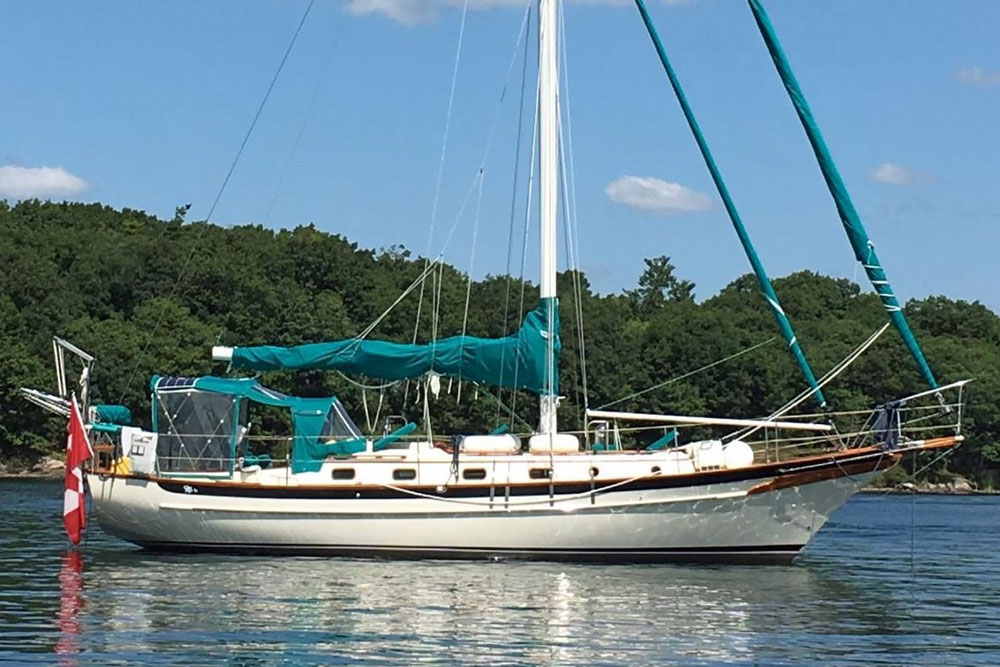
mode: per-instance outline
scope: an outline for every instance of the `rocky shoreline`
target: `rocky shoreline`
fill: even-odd
[[[5,462],[0,462],[0,479],[61,479],[65,473],[65,461],[52,457],[45,457],[29,467],[16,466]]]
[[[914,483],[903,483],[891,486],[880,487],[876,486],[863,488],[860,493],[874,494],[879,493],[907,494],[912,493],[932,495],[998,495],[1000,491],[996,490],[975,488],[969,481],[960,477],[953,481],[945,483],[936,483],[925,481]]]

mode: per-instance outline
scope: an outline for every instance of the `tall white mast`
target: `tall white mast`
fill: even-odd
[[[558,0],[539,0],[539,101],[540,209],[540,262],[541,266],[540,295],[554,310],[556,293],[558,187],[558,98],[559,84],[558,61]],[[543,393],[540,397],[540,418],[539,431],[544,434],[555,433],[557,429],[556,414],[557,396]],[[550,311],[546,365],[550,378],[554,377],[556,363],[553,346],[555,333],[553,329],[554,313]]]

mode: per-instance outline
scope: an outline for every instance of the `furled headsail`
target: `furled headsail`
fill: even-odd
[[[292,347],[256,346],[232,348],[230,362],[233,368],[265,371],[272,370],[335,370],[387,380],[397,380],[421,377],[429,372],[479,383],[530,390],[542,394],[558,393],[558,372],[553,373],[552,387],[548,386],[546,355],[549,331],[554,332],[556,356],[560,350],[558,308],[554,297],[550,308],[549,299],[542,299],[540,304],[526,315],[518,332],[506,337],[493,339],[465,335],[445,338],[426,344],[409,344],[384,341],[355,339],[307,344]]]
[[[939,386],[910,327],[875,251],[874,245],[868,236],[855,207],[784,52],[767,14],[759,0],[748,0],[753,15],[773,61],[809,140],[857,260],[861,264],[887,312],[890,319],[900,334],[916,362],[923,378],[933,389]]]

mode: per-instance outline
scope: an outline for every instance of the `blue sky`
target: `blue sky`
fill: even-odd
[[[522,0],[470,0],[434,234],[428,239],[461,11],[461,0],[318,0],[214,216],[219,224],[260,222],[276,228],[309,222],[373,248],[402,243],[417,253],[439,252],[452,222],[459,221],[445,258],[478,276],[505,270],[520,69],[502,105],[498,104],[523,16]],[[38,0],[3,3],[5,35],[0,48],[0,196],[12,199],[33,194],[139,208],[168,218],[179,204],[192,203],[191,219],[204,218],[300,17],[307,0],[88,2]],[[765,4],[900,297],[943,293],[1000,309],[1000,283],[994,275],[1000,241],[1000,42],[1000,3],[993,0],[770,0]],[[633,287],[646,257],[667,253],[703,299],[749,269],[632,4],[592,0],[566,5],[568,74],[582,266],[596,289],[606,292]],[[813,158],[744,2],[737,0],[650,0],[652,14],[761,256],[773,277],[804,269],[862,280]],[[474,263],[472,257],[475,200],[457,216],[479,170],[494,117],[496,126],[486,167]],[[528,255],[528,277],[536,278],[535,255]]]

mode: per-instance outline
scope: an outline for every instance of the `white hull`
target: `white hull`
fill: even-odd
[[[690,560],[760,562],[789,562],[837,509],[877,474],[875,470],[771,490],[760,490],[771,478],[632,490],[626,486],[598,493],[516,495],[506,499],[502,488],[490,496],[449,500],[416,496],[365,498],[246,497],[236,488],[227,495],[208,495],[219,485],[172,480],[168,483],[129,477],[88,476],[98,521],[107,532],[146,547],[163,549],[413,557],[497,557],[588,560]]]

